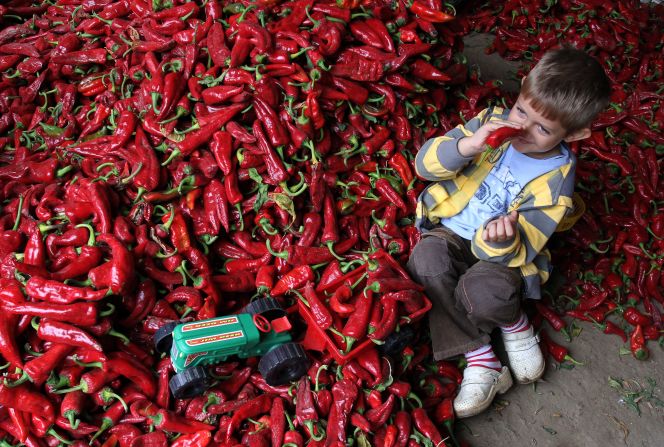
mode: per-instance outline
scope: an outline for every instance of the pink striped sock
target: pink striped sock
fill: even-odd
[[[493,351],[491,345],[487,344],[477,349],[464,354],[467,361],[467,366],[477,366],[489,369],[493,369],[497,371],[501,371],[502,367],[501,363]]]
[[[528,330],[531,326],[527,317],[525,313],[522,312],[520,317],[518,321],[511,325],[505,326],[500,326],[502,332],[508,334],[520,332]]]

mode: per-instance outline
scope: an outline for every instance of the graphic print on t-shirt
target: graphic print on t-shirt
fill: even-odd
[[[501,164],[492,170],[480,186],[468,206],[479,206],[479,208],[489,208],[484,210],[485,217],[489,218],[501,215],[506,213],[512,198],[516,196],[521,190],[523,186],[515,179],[507,165]],[[473,201],[478,202],[473,205]]]
[[[449,218],[441,219],[441,223],[465,239],[472,239],[477,229],[490,220],[507,213],[513,203],[518,203],[523,187],[535,178],[568,162],[569,158],[568,148],[563,147],[560,155],[546,159],[534,159],[518,152],[511,145],[502,155],[480,185],[466,207],[459,213]]]

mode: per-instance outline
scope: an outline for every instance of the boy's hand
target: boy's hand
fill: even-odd
[[[496,120],[488,122],[479,128],[477,130],[472,136],[462,138],[458,142],[458,148],[459,154],[465,157],[471,157],[484,152],[485,148],[484,145],[489,134],[498,128],[507,126],[522,129],[522,125],[511,121],[503,120]]]
[[[489,242],[503,242],[511,240],[515,237],[517,224],[518,215],[518,211],[513,211],[508,215],[502,216],[488,223],[485,228],[482,234],[482,240]]]

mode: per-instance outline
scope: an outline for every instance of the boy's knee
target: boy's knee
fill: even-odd
[[[491,266],[476,264],[460,278],[456,291],[457,301],[465,307],[470,319],[479,322],[490,321],[500,325],[510,324],[518,317],[521,305],[522,278],[516,270],[495,264]]]
[[[423,237],[417,244],[412,252],[407,265],[408,269],[415,277],[428,276],[436,276],[449,270],[450,262],[447,241],[437,237]]]

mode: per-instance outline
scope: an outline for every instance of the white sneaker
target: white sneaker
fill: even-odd
[[[488,408],[495,397],[496,393],[501,394],[505,393],[513,384],[512,378],[509,370],[507,366],[503,366],[500,372],[483,367],[471,366],[464,370],[463,378],[458,394],[454,400],[454,409],[457,417],[460,418],[470,417],[479,414]]]
[[[538,343],[539,337],[535,335],[532,325],[528,330],[509,334],[504,333],[502,334],[505,350],[508,355],[509,364],[517,382],[521,384],[527,384],[535,381],[542,377],[545,369],[545,363],[543,355]]]

